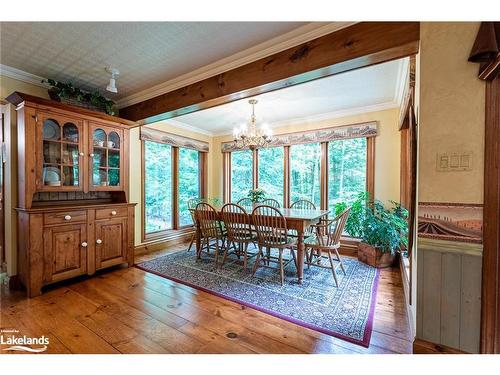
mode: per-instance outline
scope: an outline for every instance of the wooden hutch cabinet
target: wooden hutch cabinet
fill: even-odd
[[[97,270],[123,263],[134,264],[134,204],[129,203],[129,129],[133,122],[116,117],[20,93],[15,92],[6,99],[17,107],[18,168],[18,274],[30,297],[39,295],[43,286],[80,275],[91,275]]]

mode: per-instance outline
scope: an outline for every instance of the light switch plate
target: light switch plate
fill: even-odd
[[[462,171],[471,171],[473,166],[472,161],[472,151],[459,151],[461,152],[453,151],[455,152],[441,153],[437,153],[436,166],[436,170],[439,172]]]

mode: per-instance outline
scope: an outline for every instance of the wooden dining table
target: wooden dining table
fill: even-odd
[[[310,226],[310,225],[318,223],[320,219],[328,215],[329,210],[280,208],[277,210],[279,210],[286,220],[287,230],[296,230],[297,240],[297,271],[298,283],[301,284],[303,279],[305,251],[304,240],[304,233]],[[201,231],[199,222],[196,222],[196,243],[197,253],[201,247]],[[214,206],[216,214],[215,220],[222,220],[221,211],[222,206],[218,207]],[[254,207],[243,207],[247,212],[252,220],[251,214]],[[244,222],[244,217],[241,215],[242,222]]]

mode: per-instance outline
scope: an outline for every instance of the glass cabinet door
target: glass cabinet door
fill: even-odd
[[[109,190],[110,187],[119,187],[121,184],[121,159],[122,137],[120,131],[103,127],[96,127],[92,129],[92,135],[91,139],[93,152],[91,153],[92,159],[92,186],[94,189],[99,188],[104,188],[101,190]]]
[[[80,144],[81,136],[80,126],[71,120],[55,117],[47,117],[42,119],[42,160],[41,189],[52,190],[78,190],[81,180],[80,157],[82,156]]]

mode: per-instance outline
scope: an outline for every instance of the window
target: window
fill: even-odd
[[[251,150],[244,150],[242,151],[234,151],[231,155],[231,201],[236,202],[240,199],[247,196],[249,190],[253,189],[253,155]]]
[[[284,204],[283,200],[284,184],[284,147],[273,147],[271,148],[267,148],[259,149],[258,154],[258,186],[266,191],[267,196],[274,198],[282,205]]]
[[[145,229],[145,233],[152,233],[172,229],[172,146],[154,142],[144,141],[144,180]]]
[[[179,148],[179,226],[184,226],[193,224],[190,212],[189,212],[187,204],[188,200],[192,198],[196,198],[200,196],[200,173],[199,152],[195,150],[183,148]]]
[[[206,169],[204,165],[206,161],[206,153],[188,148],[170,145],[148,140],[143,140],[143,240],[156,239],[165,237],[169,231],[181,229],[191,230],[193,223],[187,205],[189,198],[202,198],[205,191],[203,186],[206,185]]]
[[[312,143],[308,144],[290,145],[290,197],[291,203],[301,199],[305,199],[311,201],[319,208],[321,204],[320,199],[320,171],[321,151],[319,143]]]
[[[366,174],[367,168],[367,138],[356,138],[329,142],[328,147],[328,204],[331,209],[335,204],[342,201],[347,202],[353,201],[359,193],[366,191],[366,184],[367,178]]]

